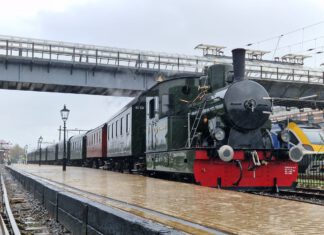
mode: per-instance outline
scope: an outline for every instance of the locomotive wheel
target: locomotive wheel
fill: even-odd
[[[121,160],[120,161],[119,168],[119,172],[123,173],[124,171],[124,163],[123,159]]]
[[[93,163],[92,166],[92,168],[98,169],[99,167],[99,163],[97,159],[96,159],[91,163]]]

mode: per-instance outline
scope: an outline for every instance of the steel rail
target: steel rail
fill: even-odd
[[[313,190],[307,190],[303,192],[303,190],[298,188],[295,190],[280,190],[278,193],[274,192],[249,192],[256,195],[270,197],[287,200],[301,202],[317,205],[324,206],[324,195],[320,192],[314,192],[317,190],[311,191]]]
[[[289,196],[293,196],[298,197],[303,199],[303,198],[311,200],[312,199],[324,201],[324,194],[320,194],[312,192],[309,192],[301,190],[281,190],[280,192],[279,190],[279,195]]]
[[[323,189],[307,188],[298,188],[300,187],[296,188],[297,191],[301,191],[310,193],[319,194],[323,194],[324,196],[324,191]]]
[[[4,221],[2,216],[0,214],[0,234],[6,235],[10,235],[10,234]]]
[[[21,234],[16,222],[11,210],[9,201],[8,197],[7,192],[4,181],[2,174],[1,175],[1,184],[3,195],[3,200],[5,207],[7,216],[8,216],[10,222],[11,228],[14,234],[15,235],[21,235]]]

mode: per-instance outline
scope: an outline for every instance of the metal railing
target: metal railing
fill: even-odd
[[[324,188],[324,154],[315,154],[313,155],[305,155],[303,159],[299,164],[298,186],[302,187],[315,188]]]
[[[121,66],[126,67],[172,71],[195,72],[202,72],[204,67],[210,64],[210,61],[207,59],[196,57],[175,55],[171,55],[162,53],[158,54],[153,52],[148,52],[115,48],[78,44],[32,39],[13,37],[8,37],[0,36],[0,55],[8,57],[20,57],[35,60],[59,61],[69,63],[75,64],[79,63],[84,64],[89,64],[95,66]]]
[[[324,71],[313,69],[313,70],[293,65],[278,66],[272,65],[273,66],[267,65],[252,65],[247,65],[246,74],[248,78],[253,79],[263,79],[278,80],[295,82],[299,82],[315,84],[324,84]]]
[[[137,69],[171,72],[185,72],[202,73],[205,66],[216,64],[232,64],[231,58],[226,56],[205,57],[197,56],[190,56],[175,54],[157,53],[148,51],[132,50],[116,48],[55,41],[34,39],[18,37],[4,36],[0,36],[0,56],[8,60],[12,58],[18,58],[28,60],[32,62],[40,61],[49,63],[54,62],[61,62],[73,65],[82,64],[93,66],[93,68],[106,66],[111,67],[123,67]],[[247,60],[246,67],[246,74],[249,79],[266,79],[319,84],[324,84],[324,70],[307,68],[300,65],[273,61],[251,60]]]

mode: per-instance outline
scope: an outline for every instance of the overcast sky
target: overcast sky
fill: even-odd
[[[247,0],[243,1],[235,0],[220,1],[216,0],[86,0],[12,0],[8,1],[0,0],[1,5],[0,24],[0,34],[54,40],[127,48],[186,54],[190,55],[200,53],[192,49],[199,43],[206,43],[227,46],[227,52],[236,47],[244,47],[249,43],[254,43],[250,48],[269,50],[273,51],[278,42],[277,36],[284,34],[279,43],[276,57],[291,52],[303,53],[316,46],[318,50],[323,50],[324,40],[324,24],[320,24],[291,34],[284,35],[293,30],[319,22],[324,21],[324,0]],[[69,128],[91,129],[106,121],[123,105],[130,101],[130,98],[77,95],[0,90],[1,107],[0,124],[0,138],[22,146],[28,144],[30,150],[37,145],[37,140],[41,134],[45,141],[58,141],[58,128],[62,123],[59,112],[65,103],[71,111],[67,124]],[[314,59],[309,59],[308,64],[312,66],[318,66],[324,59],[320,54]],[[265,42],[257,43],[269,38],[275,38]]]

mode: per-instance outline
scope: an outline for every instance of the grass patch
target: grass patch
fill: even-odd
[[[311,188],[315,188],[313,187],[320,188],[324,188],[324,180],[314,179],[300,179],[300,178],[296,181],[298,182],[298,186],[306,187]]]

